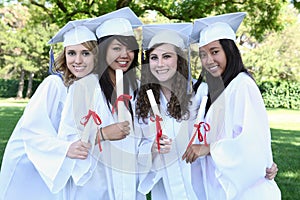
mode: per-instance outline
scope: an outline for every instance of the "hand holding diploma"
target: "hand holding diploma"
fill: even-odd
[[[151,90],[147,90],[147,93],[149,101],[155,117],[156,127],[156,133],[157,131],[156,138],[155,142],[153,146],[153,147],[155,150],[156,148],[159,153],[167,153],[169,152],[171,148],[171,144],[172,140],[167,138],[169,137],[167,136],[162,134],[162,131],[160,121],[162,121],[162,118],[158,108],[158,106],[155,100],[152,90],[150,89]],[[163,152],[161,152],[161,146],[163,146]]]
[[[206,155],[210,152],[210,146],[207,144],[206,139],[206,132],[210,130],[210,125],[206,123],[202,120],[204,120],[205,108],[207,101],[208,96],[204,96],[202,99],[200,107],[198,113],[197,118],[194,125],[194,133],[189,143],[185,152],[182,157],[183,160],[186,160],[187,163],[191,163],[195,161],[198,157]],[[200,143],[204,142],[204,146],[203,144],[193,144],[195,139],[196,135],[198,135],[198,139]],[[201,132],[201,130],[204,130],[204,133]]]

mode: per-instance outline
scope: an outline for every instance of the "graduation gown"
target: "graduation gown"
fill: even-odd
[[[62,199],[61,193],[54,188],[51,181],[60,169],[61,165],[66,158],[66,153],[69,147],[70,143],[57,138],[57,133],[61,116],[61,112],[64,105],[67,89],[64,85],[62,79],[58,76],[54,75],[50,75],[41,83],[35,93],[31,98],[15,128],[7,144],[3,158],[0,176],[0,199],[10,200],[17,199],[39,200],[42,197],[49,200]]]
[[[137,170],[136,152],[138,140],[132,127],[130,134],[124,140],[114,141],[101,141],[102,152],[97,146],[93,146],[87,159],[83,160],[74,160],[68,164],[68,169],[72,169],[67,172],[71,178],[65,188],[65,194],[72,199],[87,199],[91,200],[96,199],[143,199],[147,198],[136,191],[138,179]],[[74,97],[76,92],[83,85],[90,85],[85,90],[89,90],[89,96],[86,100],[94,103],[84,103],[80,104],[81,109],[85,107],[84,105],[90,105],[86,110],[90,109],[96,112],[101,119],[102,123],[97,127],[104,127],[117,122],[117,113],[112,114],[112,104],[108,109],[106,98],[99,85],[99,81],[96,75],[91,74],[77,81],[71,87],[66,102],[69,107],[63,113],[60,132],[60,136],[69,141],[75,141],[80,139],[83,129],[78,127],[79,115],[74,102]],[[90,130],[90,140],[93,145],[96,135],[96,129]],[[87,94],[83,90],[79,90],[83,95]]]
[[[191,169],[189,164],[182,160],[182,156],[189,142],[191,131],[193,127],[193,121],[196,115],[197,105],[193,105],[191,109],[191,115],[190,113],[191,120],[183,120],[179,122],[175,119],[166,115],[167,107],[167,101],[162,92],[160,93],[160,112],[163,120],[161,121],[162,133],[172,139],[172,144],[171,151],[166,154],[159,154],[155,157],[152,157],[151,148],[156,136],[156,128],[155,123],[148,119],[146,123],[139,122],[139,129],[137,128],[141,133],[143,137],[142,141],[139,147],[139,157],[140,183],[138,189],[141,193],[146,194],[151,191],[151,197],[153,200],[176,199],[180,200],[184,199],[195,200],[196,196],[193,190],[191,182]],[[200,101],[192,101],[196,103]]]
[[[261,199],[272,200],[281,199],[281,194],[279,189],[274,180],[269,180],[265,178],[265,171],[267,167],[271,167],[273,163],[271,145],[271,137],[266,110],[259,90],[255,83],[249,76],[244,73],[240,73],[236,78],[232,80],[225,90],[210,107],[204,120],[209,124],[211,128],[207,135],[207,141],[210,145],[210,154],[197,160],[200,165],[201,171],[192,170],[193,177],[198,177],[202,175],[206,198],[210,200],[226,199],[230,200]]]

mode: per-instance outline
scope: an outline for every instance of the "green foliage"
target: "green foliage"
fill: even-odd
[[[254,49],[248,50],[243,49],[243,59],[245,64],[253,73],[256,80],[264,81],[267,80],[290,80],[295,81],[300,79],[300,44],[299,40],[300,36],[299,22],[295,23],[296,17],[298,13],[294,13],[285,14],[283,19],[285,24],[285,29],[277,33],[273,33],[269,34],[263,42],[257,45]]]
[[[0,79],[0,97],[16,97],[16,96],[18,89],[19,81],[15,79]],[[33,81],[32,90],[32,94],[33,94],[38,86],[41,82],[42,81],[34,80]],[[26,92],[28,87],[28,80],[26,80],[25,79],[24,84],[23,96],[26,96]]]
[[[296,109],[300,109],[300,82],[292,82],[281,80],[283,81],[265,81],[260,83],[259,86],[261,93],[262,91],[262,96],[264,100],[266,107],[271,108],[279,108]]]

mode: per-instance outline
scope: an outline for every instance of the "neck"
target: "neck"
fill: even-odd
[[[168,88],[170,87],[162,86],[161,87],[162,92],[169,103],[171,96],[171,90]]]

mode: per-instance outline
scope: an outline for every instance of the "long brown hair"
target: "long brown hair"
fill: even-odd
[[[189,106],[190,102],[191,94],[187,94],[187,90],[188,78],[189,74],[188,65],[186,57],[185,52],[178,47],[174,46],[178,57],[177,62],[177,71],[173,78],[173,82],[171,88],[171,96],[170,100],[167,105],[167,115],[172,117],[179,121],[183,119],[189,119]],[[141,82],[141,84],[136,103],[136,113],[139,119],[145,120],[149,115],[151,110],[151,106],[147,96],[146,91],[150,89],[152,90],[157,104],[160,104],[160,92],[161,86],[159,82],[151,72],[149,64],[149,57],[151,52],[157,47],[163,44],[156,44],[150,49],[145,52],[145,58],[142,57]]]

